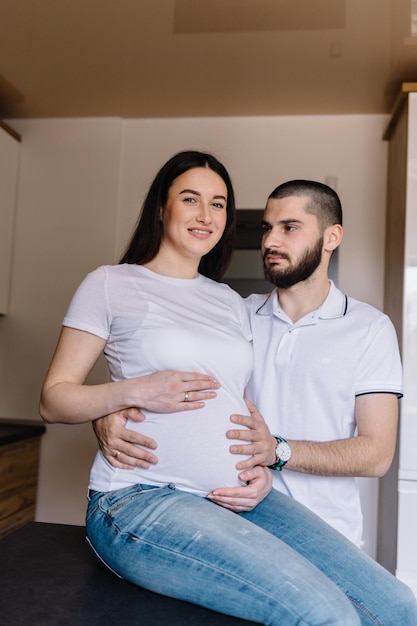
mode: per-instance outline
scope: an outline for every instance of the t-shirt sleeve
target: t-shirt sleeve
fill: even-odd
[[[106,341],[110,335],[111,319],[110,310],[107,293],[107,275],[106,268],[102,266],[87,275],[75,292],[63,321],[64,326],[88,332],[98,336]]]
[[[385,315],[381,315],[378,320],[372,327],[373,330],[364,346],[357,373],[356,395],[368,393],[393,393],[401,397],[403,393],[403,384],[402,367],[397,338],[395,329],[390,319]]]

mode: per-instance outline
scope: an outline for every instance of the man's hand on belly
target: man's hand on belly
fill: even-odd
[[[234,423],[247,428],[240,430],[229,430],[226,434],[227,438],[234,439],[250,442],[246,444],[234,444],[230,446],[230,453],[235,454],[250,456],[248,459],[237,462],[236,467],[239,470],[247,469],[256,465],[267,467],[276,462],[276,439],[272,436],[264,419],[257,409],[256,406],[246,399],[245,401],[250,412],[250,416],[242,415],[232,415],[230,420]]]
[[[257,466],[239,473],[239,479],[243,482],[247,482],[246,486],[229,488],[222,488],[216,489],[208,494],[207,498],[215,503],[235,512],[242,512],[251,510],[268,495],[272,487],[272,473],[268,468]]]

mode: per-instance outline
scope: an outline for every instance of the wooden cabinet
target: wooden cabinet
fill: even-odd
[[[6,422],[8,423],[0,423],[0,538],[12,532],[18,528],[35,519],[35,515],[41,436],[46,429],[43,425]]]
[[[378,560],[412,588],[417,597],[417,536],[415,530],[417,507],[417,381],[417,173],[417,83],[404,83],[385,137],[389,142],[388,183],[386,231],[385,277],[385,310],[395,324],[401,349],[404,373],[404,396],[401,402],[399,437],[399,444],[394,464],[389,473],[380,483],[379,530],[379,543]]]

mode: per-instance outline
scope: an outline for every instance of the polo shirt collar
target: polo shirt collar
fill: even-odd
[[[314,311],[308,314],[310,322],[319,319],[336,319],[342,317],[347,314],[348,300],[347,296],[340,291],[330,279],[330,288],[329,293],[322,305]],[[267,295],[265,301],[260,305],[256,311],[256,315],[264,315],[266,316],[275,314],[279,317],[284,318],[288,317],[279,305],[276,287],[271,293]]]

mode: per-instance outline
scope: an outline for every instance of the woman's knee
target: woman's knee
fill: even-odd
[[[410,587],[398,580],[395,596],[392,598],[398,619],[398,623],[417,626],[417,599]]]

